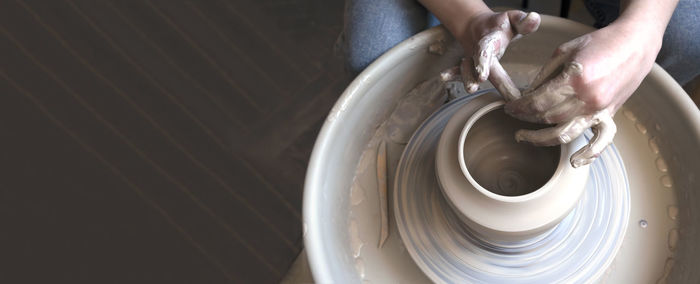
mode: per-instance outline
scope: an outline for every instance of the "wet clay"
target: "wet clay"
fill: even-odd
[[[461,105],[441,131],[435,155],[435,170],[439,186],[450,206],[470,229],[476,232],[489,242],[508,243],[534,238],[556,226],[572,209],[578,202],[589,174],[588,167],[574,169],[568,162],[568,156],[585,143],[584,139],[577,139],[570,144],[549,148],[538,149],[526,144],[516,143],[514,133],[518,127],[537,128],[537,126],[510,118],[503,113],[504,101],[495,93],[487,93]]]
[[[515,142],[514,133],[520,129],[540,129],[547,126],[517,120],[505,114],[503,109],[496,109],[479,118],[467,133],[464,146],[464,152],[467,169],[477,183],[486,189],[496,194],[506,196],[518,196],[528,194],[542,187],[553,175],[558,165],[560,154],[560,147],[537,147],[529,144]]]
[[[554,178],[540,190],[528,195],[512,197],[498,196],[482,188],[468,188],[472,181],[467,182],[460,169],[456,169],[458,145],[462,145],[468,133],[463,131],[485,115],[503,105],[499,98],[486,94],[471,99],[467,98],[454,100],[430,117],[416,132],[406,148],[397,170],[394,192],[394,210],[398,230],[407,249],[418,266],[435,283],[577,283],[584,279],[597,279],[609,264],[622,242],[629,211],[629,192],[625,179],[608,178],[626,176],[620,160],[614,150],[606,152],[590,170],[591,179],[586,182],[589,171],[582,172],[583,168],[572,168],[567,158],[576,148],[586,142],[578,139],[572,142],[577,144],[562,146]],[[578,185],[586,187],[580,188],[581,198],[576,193]],[[576,206],[570,212],[569,205]]]

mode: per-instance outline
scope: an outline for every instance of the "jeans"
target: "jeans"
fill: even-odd
[[[437,19],[415,0],[346,0],[344,35],[344,46],[345,58],[348,69],[354,73],[359,73],[373,61],[385,52],[402,41],[423,30],[438,24]],[[656,61],[682,86],[700,74],[700,0],[680,0],[664,34],[662,47]],[[586,0],[586,5],[596,19],[603,19],[604,23],[597,22],[596,26],[603,26],[616,18],[619,8],[618,0]],[[596,10],[595,7],[604,7]],[[640,27],[643,33],[644,27]]]
[[[656,60],[672,77],[682,85],[684,85],[700,74],[700,0],[680,0],[676,9],[666,29],[664,36],[661,50]]]
[[[344,38],[343,47],[347,69],[356,74],[365,69],[368,65],[385,52],[404,40],[426,29],[439,24],[436,18],[429,13],[424,7],[414,0],[346,0],[344,29],[343,34]]]

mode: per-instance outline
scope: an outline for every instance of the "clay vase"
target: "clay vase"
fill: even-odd
[[[589,172],[589,166],[573,168],[568,158],[577,150],[586,144],[586,139],[582,136],[568,144],[550,147],[538,147],[525,143],[518,143],[513,136],[518,129],[540,129],[548,126],[520,121],[507,115],[503,109],[505,102],[493,95],[484,95],[467,104],[451,118],[441,136],[436,153],[436,174],[443,194],[453,211],[476,237],[492,245],[510,246],[532,242],[543,237],[571,212],[584,191]]]

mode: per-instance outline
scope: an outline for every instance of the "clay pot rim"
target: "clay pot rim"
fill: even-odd
[[[475,112],[467,121],[461,131],[457,145],[458,149],[458,159],[460,168],[462,173],[473,187],[487,197],[499,201],[509,203],[517,203],[524,202],[539,198],[552,190],[554,184],[568,167],[562,163],[568,163],[567,152],[560,144],[560,155],[556,170],[544,185],[530,193],[524,195],[514,196],[507,196],[494,193],[481,186],[472,176],[467,168],[464,158],[464,145],[468,132],[479,119],[488,113],[503,108],[505,104],[505,100],[500,100],[488,104]]]

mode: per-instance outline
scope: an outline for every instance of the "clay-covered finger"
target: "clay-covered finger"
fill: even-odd
[[[555,54],[560,53],[570,53],[584,46],[589,43],[591,39],[590,35],[585,35],[580,37],[579,37],[567,42],[566,42],[559,46],[555,52]]]
[[[545,82],[538,88],[530,91],[526,90],[521,98],[507,103],[505,107],[506,112],[510,115],[520,119],[532,122],[547,123],[551,123],[551,121],[545,121],[544,116],[547,111],[575,96],[575,91],[569,82],[572,75],[581,75],[582,69],[581,64],[574,62],[566,63],[562,71],[555,77]]]
[[[568,54],[555,54],[542,66],[533,80],[527,90],[531,91],[541,87],[542,84],[553,78],[558,75],[564,65],[569,59],[570,55]]]
[[[525,35],[533,32],[537,30],[541,22],[541,18],[539,14],[535,12],[526,13],[522,11],[509,11],[508,14],[511,25],[515,31],[515,33]]]
[[[474,62],[472,58],[463,58],[460,66],[462,79],[465,89],[468,93],[472,93],[476,92],[479,88],[479,82],[474,72]]]
[[[477,47],[477,53],[475,54],[473,59],[475,64],[474,67],[476,72],[477,78],[479,82],[483,82],[488,79],[490,72],[490,68],[493,62],[498,55],[498,51],[501,47],[501,39],[503,32],[501,31],[496,31],[486,35],[478,42]]]
[[[521,97],[520,91],[505,70],[502,66],[499,61],[494,61],[491,67],[490,75],[489,80],[499,92],[503,97],[506,101],[510,101],[515,100]]]
[[[543,114],[548,110],[557,105],[565,101],[574,95],[573,89],[567,84],[560,82],[550,82],[546,89],[547,90],[541,88],[531,93],[524,92],[521,98],[506,103],[505,110],[509,115],[517,118],[523,120],[536,123],[546,123],[543,118]]]
[[[460,66],[455,66],[441,72],[440,75],[440,79],[444,82],[449,82],[459,80],[461,79],[461,73]]]
[[[592,126],[593,120],[591,116],[579,116],[569,121],[553,127],[536,130],[520,130],[516,132],[515,137],[516,141],[521,142],[527,142],[537,146],[551,146],[568,143],[582,134],[587,129]]]
[[[585,165],[592,163],[606,148],[606,147],[612,143],[616,132],[616,126],[610,114],[606,109],[595,114],[595,118],[594,119],[597,124],[592,127],[595,136],[590,140],[588,144],[573,154],[570,159],[571,165],[576,168]]]
[[[571,68],[567,71],[571,72],[578,71],[579,75],[583,70],[583,66],[577,62],[576,65],[571,65],[575,62],[570,62],[573,52],[575,47],[581,44],[579,40],[573,43],[568,42],[557,48],[552,56],[542,67],[533,80],[527,90],[533,90],[539,88],[543,84],[559,75],[562,72],[566,71],[567,68]]]
[[[540,119],[543,123],[551,124],[555,124],[567,121],[586,113],[585,102],[582,101],[575,96],[569,96],[568,98],[558,104],[553,106],[541,114]]]

